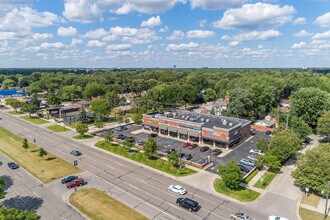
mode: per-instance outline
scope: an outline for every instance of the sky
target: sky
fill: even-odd
[[[330,67],[330,0],[163,0],[0,0],[0,68],[27,68],[31,67],[74,68],[171,68],[175,65],[179,68],[269,68],[314,67]]]

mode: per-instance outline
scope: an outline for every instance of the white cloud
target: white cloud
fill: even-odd
[[[175,30],[171,36],[167,37],[167,39],[172,41],[177,40],[182,40],[185,36],[186,35],[182,32],[183,31]]]
[[[90,23],[100,21],[102,17],[102,11],[99,7],[95,1],[85,0],[65,0],[64,5],[64,9],[63,16],[67,18],[68,20],[75,21],[83,23]]]
[[[59,27],[57,33],[57,35],[64,37],[72,37],[77,35],[77,29],[72,27],[64,28],[66,27]]]
[[[108,50],[106,51],[126,51],[131,49],[132,47],[132,45],[130,44],[111,44],[113,45],[108,45],[106,49]]]
[[[220,38],[223,40],[230,40],[230,36],[228,35],[224,35]]]
[[[6,14],[8,12],[15,8],[29,5],[31,2],[31,0],[1,0],[0,3],[0,15]]]
[[[53,35],[48,33],[41,33],[43,34],[39,33],[34,33],[32,37],[33,39],[39,41],[37,40],[42,40],[49,39],[53,37]]]
[[[187,38],[208,38],[213,37],[215,36],[215,32],[211,31],[197,30],[191,30],[186,33]]]
[[[313,33],[310,33],[304,30],[301,30],[301,31],[293,35],[295,37],[307,37],[313,35]]]
[[[283,25],[291,20],[293,15],[295,11],[294,7],[286,5],[282,6],[263,3],[258,3],[252,4],[245,4],[240,8],[230,9],[225,12],[223,17],[219,20],[214,22],[213,25],[215,28],[232,29],[254,29],[262,27],[277,26]]]
[[[161,25],[162,23],[160,16],[155,16],[148,19],[149,20],[144,21],[141,23],[141,27],[147,27],[151,28]]]
[[[325,14],[321,16],[320,16],[316,19],[314,23],[322,27],[330,27],[330,12],[329,12]]]
[[[322,33],[317,33],[314,35],[313,35],[312,39],[320,40],[325,39],[330,39],[330,30]]]
[[[294,49],[305,47],[307,45],[306,42],[301,42],[299,43],[293,44],[291,48],[295,48]]]
[[[198,47],[200,45],[197,43],[189,42],[191,43],[175,44],[169,44],[166,49],[166,50],[171,51],[187,51],[192,50]]]
[[[279,31],[273,30],[268,30],[266,31],[259,31],[261,32],[256,31],[248,32],[233,36],[233,40],[236,41],[240,42],[256,40],[269,40],[277,38],[282,35],[281,34]]]
[[[76,45],[83,44],[83,40],[79,38],[73,38],[71,42],[72,43],[70,44],[75,46]]]
[[[46,43],[42,43],[38,48],[37,46],[37,49],[41,50],[56,49],[54,50],[60,49],[67,48],[67,45],[66,45],[61,42],[57,42],[53,43],[45,42]]]
[[[127,14],[131,12],[132,11],[136,11],[138,12],[151,14],[152,13],[158,13],[163,12],[173,7],[178,3],[184,3],[187,1],[185,0],[152,0],[154,1],[146,0],[118,0],[117,2],[121,4],[120,8],[117,8],[116,13],[121,14]]]
[[[292,22],[293,25],[299,25],[306,24],[307,23],[306,18],[302,17],[299,17],[293,21]]]
[[[241,44],[241,42],[237,41],[232,41],[228,43],[228,46],[233,47],[237,46]]]
[[[193,9],[199,7],[205,10],[215,10],[233,8],[238,7],[242,5],[242,4],[246,2],[246,0],[190,0],[191,4],[191,6]]]
[[[200,28],[204,28],[206,26],[207,22],[207,20],[205,19],[203,20],[198,21]]]
[[[116,26],[118,27],[113,27],[109,30],[109,34],[112,35],[113,38],[128,42],[132,44],[144,44],[152,42],[161,39],[156,35],[155,31],[151,30],[147,28],[135,29],[137,28],[122,27]]]
[[[86,33],[85,33],[84,37],[87,38],[98,39],[103,37],[107,35],[109,33],[102,28],[98,28],[100,29],[93,30]]]
[[[163,33],[168,32],[169,29],[167,25],[163,28],[159,29],[159,31],[157,32]]]
[[[106,45],[106,44],[107,43],[96,40],[92,40],[87,43],[87,47],[102,47]]]

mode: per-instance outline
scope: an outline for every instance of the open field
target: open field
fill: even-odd
[[[21,116],[23,117],[19,117],[21,118],[35,124],[44,124],[49,123],[49,122],[43,119],[31,117],[29,116]]]
[[[125,157],[138,162],[167,173],[176,176],[187,176],[195,173],[197,172],[193,170],[185,167],[180,170],[176,167],[174,167],[167,161],[154,157],[152,159],[148,159],[146,155],[142,153],[138,152],[136,152],[133,154],[129,154],[130,149],[121,146],[115,145],[111,145],[104,141],[99,141],[99,142],[95,144],[95,146],[105,150]]]
[[[74,173],[81,172],[82,170],[78,168],[77,169],[69,163],[49,153],[42,159],[39,155],[39,150],[40,148],[29,142],[29,147],[26,151],[22,146],[23,138],[19,137],[7,130],[0,126],[0,151],[12,159],[42,182],[46,183],[51,181]]]
[[[260,193],[254,191],[243,187],[241,187],[237,190],[230,190],[221,179],[216,179],[214,182],[214,187],[217,192],[235,199],[244,202],[250,202],[255,200],[256,199],[260,196]]]
[[[70,131],[70,129],[64,127],[59,125],[50,125],[52,126],[48,126],[47,129],[52,131],[55,132],[63,132]]]
[[[139,213],[120,202],[112,197],[111,197],[99,190],[94,188],[85,188],[72,193],[69,199],[69,202],[92,220],[147,220],[147,218]]]

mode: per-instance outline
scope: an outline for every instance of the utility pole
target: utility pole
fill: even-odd
[[[286,126],[286,131],[288,128],[288,126],[290,114],[287,115]]]

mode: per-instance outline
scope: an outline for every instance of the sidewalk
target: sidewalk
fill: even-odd
[[[324,214],[326,205],[326,199],[324,198],[320,198],[320,200],[317,207],[312,206],[302,203],[300,203],[300,207],[306,209],[316,212],[321,213],[319,214]]]
[[[262,175],[264,175],[267,170],[265,169],[263,170],[258,172],[257,175],[252,178],[247,185],[247,189],[248,188],[252,190],[257,192],[262,193],[264,192],[264,190],[256,187],[254,187],[254,184],[260,179]]]

